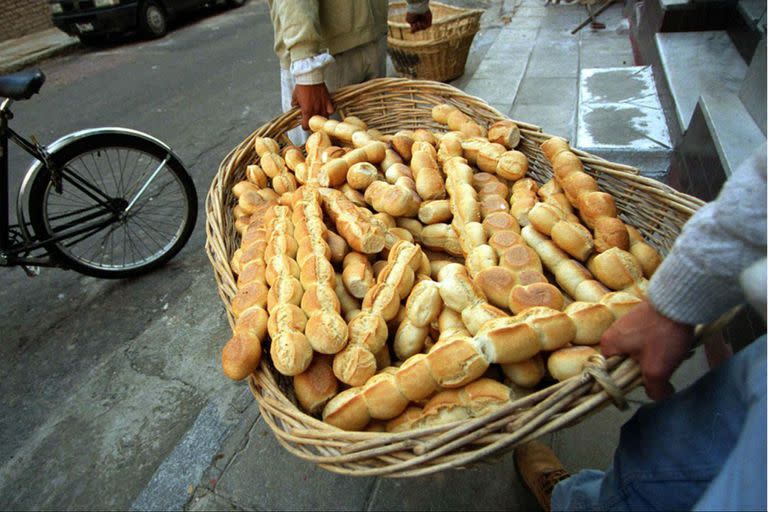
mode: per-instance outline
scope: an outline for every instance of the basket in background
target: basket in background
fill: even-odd
[[[305,413],[298,407],[289,378],[283,377],[274,369],[266,346],[258,371],[249,377],[249,384],[263,417],[282,446],[291,453],[333,472],[357,476],[414,477],[452,468],[464,467],[477,461],[490,459],[523,442],[572,425],[606,404],[639,385],[641,380],[640,368],[630,359],[613,357],[600,368],[590,367],[581,375],[550,386],[507,405],[489,415],[430,428],[399,433],[375,432],[346,432]],[[447,128],[432,121],[431,108],[440,103],[452,104],[481,124],[487,125],[506,117],[477,97],[470,96],[451,86],[435,82],[385,78],[343,88],[334,95],[334,103],[343,115],[354,115],[388,135],[404,129],[426,128],[441,132]],[[611,162],[578,150],[572,150],[584,163],[585,171],[597,179],[600,189],[612,193],[623,221],[639,229],[647,241],[663,254],[667,253],[687,220],[703,203],[653,179],[640,176],[637,169]],[[290,143],[286,133],[299,124],[301,113],[294,109],[261,126],[226,156],[214,178],[206,200],[207,252],[213,266],[215,280],[231,326],[235,323],[230,303],[238,290],[230,261],[239,244],[232,211],[235,201],[232,186],[244,179],[247,165],[258,163],[254,142],[257,137],[272,137],[284,146]],[[521,142],[517,149],[525,153],[529,161],[529,176],[541,184],[551,179],[553,172],[539,145],[550,137],[535,125],[516,121],[521,129]]]
[[[482,10],[459,8],[432,1],[429,5],[433,15],[432,26],[428,29],[412,33],[409,25],[405,20],[406,2],[395,2],[390,4],[388,24],[388,52],[397,73],[404,77],[440,81],[449,81],[463,74],[472,41],[479,29]]]

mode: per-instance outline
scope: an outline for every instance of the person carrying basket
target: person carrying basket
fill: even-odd
[[[687,222],[672,249],[650,281],[648,299],[606,330],[600,342],[605,357],[624,353],[639,362],[647,395],[657,403],[643,405],[623,427],[611,468],[606,471],[585,470],[570,476],[552,451],[537,441],[519,447],[515,453],[515,464],[524,481],[545,510],[699,510],[766,510],[766,343],[765,334],[709,372],[687,389],[675,393],[668,379],[693,348],[695,324],[708,324],[736,305],[747,302],[766,319],[766,148],[765,144],[730,176],[716,200],[704,206]]]
[[[308,120],[314,115],[328,116],[335,111],[329,95],[341,87],[385,76],[386,70],[388,0],[268,0],[274,32],[274,49],[280,61],[281,93],[283,113],[296,106],[302,111],[302,130],[309,130]],[[406,20],[414,32],[431,27],[432,17],[428,0],[407,0]],[[299,128],[289,131],[289,136],[295,144],[304,144],[308,135]]]

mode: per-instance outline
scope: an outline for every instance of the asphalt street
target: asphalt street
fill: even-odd
[[[165,267],[142,278],[119,281],[100,280],[57,269],[44,269],[38,278],[28,278],[20,268],[0,268],[0,468],[0,508],[127,508],[206,405],[214,408],[220,419],[244,389],[225,380],[218,366],[218,351],[229,333],[205,253],[204,200],[210,182],[224,156],[258,126],[280,113],[278,64],[271,47],[272,31],[265,2],[256,0],[241,9],[209,11],[181,21],[165,38],[153,41],[130,38],[113,45],[94,49],[82,47],[67,55],[37,64],[48,76],[40,95],[14,105],[13,128],[46,144],[74,130],[102,126],[121,126],[142,130],[168,143],[185,163],[196,184],[199,202],[198,226],[185,249]],[[10,153],[12,198],[31,159],[14,146]]]
[[[204,198],[221,161],[247,135],[280,113],[278,62],[272,50],[273,33],[265,0],[253,0],[240,9],[205,11],[180,21],[163,39],[148,41],[133,36],[100,48],[78,47],[69,53],[37,64],[48,78],[39,95],[14,105],[13,129],[47,144],[73,131],[99,126],[122,126],[147,132],[169,144],[187,167],[196,184],[199,203],[198,224],[185,249],[163,268],[141,278],[116,281],[91,278],[59,269],[44,269],[37,278],[28,278],[20,268],[0,268],[0,452],[0,509],[75,509],[182,508],[204,470],[214,461],[221,443],[254,404],[247,387],[224,378],[219,366],[220,350],[230,333],[205,251]],[[476,68],[496,35],[507,0],[449,0],[460,5],[488,9],[466,70]],[[10,152],[12,202],[31,158],[13,145]],[[461,87],[469,72],[454,84]]]

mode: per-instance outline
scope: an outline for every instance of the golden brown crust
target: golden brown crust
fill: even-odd
[[[316,355],[307,370],[293,378],[294,391],[297,399],[302,408],[310,414],[315,414],[319,413],[331,398],[337,394],[338,390],[338,382],[333,374],[332,367],[332,357]]]

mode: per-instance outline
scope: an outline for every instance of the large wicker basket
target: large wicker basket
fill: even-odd
[[[597,361],[580,376],[546,388],[483,417],[433,428],[396,434],[373,432],[348,432],[340,430],[302,412],[297,406],[289,381],[275,371],[264,349],[265,356],[257,372],[248,379],[265,421],[270,425],[281,444],[290,452],[334,472],[361,476],[382,475],[398,477],[415,476],[467,465],[573,423],[612,400],[620,405],[623,395],[640,383],[639,369],[632,360],[617,358]],[[505,117],[482,101],[445,84],[389,78],[340,89],[333,98],[343,115],[355,115],[385,133],[422,127],[444,130],[431,119],[431,107],[440,103],[451,103],[481,123],[490,123]],[[575,151],[602,188],[613,195],[624,220],[639,229],[650,243],[665,255],[686,221],[702,202],[640,175],[636,169],[613,163],[580,151]],[[286,132],[299,124],[299,113],[295,110],[278,117],[259,128],[229,153],[222,163],[207,196],[207,250],[212,263],[219,292],[232,325],[231,301],[237,290],[229,261],[239,244],[231,212],[235,201],[230,188],[244,178],[246,166],[257,161],[253,140],[259,136],[268,136],[287,144]],[[523,139],[519,148],[529,157],[529,175],[541,183],[553,174],[538,145],[550,136],[534,125],[519,122]]]
[[[470,47],[475,35],[479,29],[482,10],[459,8],[435,2],[429,2],[433,17],[432,26],[425,30],[411,33],[410,25],[405,22],[406,2],[390,3],[388,25],[388,51],[396,71],[404,77],[441,81],[449,81],[463,74]]]

